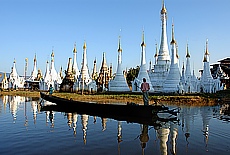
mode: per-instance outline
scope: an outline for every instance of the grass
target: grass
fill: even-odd
[[[177,105],[182,106],[180,105],[197,106],[210,106],[215,105],[218,98],[229,97],[230,91],[228,90],[229,91],[225,91],[219,92],[215,94],[189,94],[185,95],[167,94],[150,94],[149,98],[150,102],[150,104],[154,104],[155,102],[159,103],[163,103],[168,105],[172,104],[173,105]],[[56,92],[52,95],[59,97],[69,99],[84,101],[93,101],[101,103],[123,103],[132,102],[140,104],[143,104],[142,94],[140,93],[131,93],[133,92],[125,93],[111,93],[111,92],[92,94],[87,94],[83,95],[76,93],[68,93],[64,92],[62,93]],[[16,91],[0,91],[0,96],[8,95],[17,96],[39,97],[40,97],[40,95],[39,91],[23,91],[20,90]]]

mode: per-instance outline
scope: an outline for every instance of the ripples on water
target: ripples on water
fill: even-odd
[[[159,128],[146,125],[115,120],[107,118],[103,118],[86,115],[80,115],[76,113],[69,113],[49,111],[40,111],[39,101],[33,101],[29,98],[14,96],[5,96],[0,98],[0,154],[24,154],[22,155],[30,154],[32,155],[41,154],[110,154],[165,154],[174,154],[181,155],[188,154],[192,155],[202,154],[215,155],[219,154],[224,155],[230,154],[230,143],[229,130],[230,132],[229,116],[223,115],[224,111],[221,106],[209,107],[182,107],[178,117],[180,119],[179,124],[171,122],[164,123],[159,122],[163,126]]]

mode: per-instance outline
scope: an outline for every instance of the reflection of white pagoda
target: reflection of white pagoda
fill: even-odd
[[[36,121],[38,108],[37,106],[38,106],[36,101],[31,101],[31,105],[33,113],[34,124],[36,124]]]
[[[102,131],[105,131],[106,129],[107,118],[102,118]]]
[[[67,121],[68,119],[67,123],[70,129],[71,127],[72,129],[72,113],[68,113],[66,114],[67,116]]]
[[[76,135],[77,121],[78,114],[76,112],[72,114],[73,123],[73,127],[74,135]]]
[[[200,111],[202,117],[203,125],[203,129],[202,129],[205,140],[205,146],[207,150],[208,141],[209,131],[209,122],[212,117],[212,112],[210,108],[211,107],[202,107],[201,106]]]
[[[76,134],[77,120],[78,115],[75,111],[75,113],[69,113],[65,114],[67,115],[67,121],[68,119],[67,123],[70,129],[71,128],[72,128],[75,136]]]
[[[25,97],[17,96],[10,96],[9,101],[9,106],[11,113],[13,117],[13,122],[15,123],[17,116],[17,112],[19,104],[25,101]]]
[[[171,150],[170,150],[172,154],[176,154],[176,141],[178,133],[178,128],[176,124],[174,123],[170,122],[170,136],[171,144],[170,142],[171,146]]]
[[[51,128],[54,128],[54,113],[55,115],[54,111],[46,111],[46,121],[47,125],[50,121],[51,125]]]
[[[122,141],[121,139],[122,137],[122,126],[121,121],[118,121],[118,125],[117,130],[118,131],[117,134],[118,143]]]
[[[82,116],[81,114],[82,125],[83,135],[83,139],[85,145],[86,143],[86,138],[87,132],[86,134],[87,130],[87,127],[88,123],[89,115],[83,114]]]
[[[160,147],[161,155],[167,155],[167,146],[168,138],[170,130],[169,128],[163,127],[157,130],[157,137],[159,138],[160,142]]]
[[[3,101],[4,109],[5,112],[7,104],[8,102],[8,98],[9,100],[8,96],[3,96],[2,103]]]

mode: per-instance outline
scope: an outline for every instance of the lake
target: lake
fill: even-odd
[[[171,155],[175,154],[180,155],[230,155],[230,138],[229,134],[230,128],[230,117],[225,112],[229,105],[222,105],[210,107],[190,107],[186,106],[182,107],[178,116],[179,122],[174,122],[168,121],[164,122],[158,121],[159,126],[150,126],[145,124],[131,123],[124,121],[119,121],[109,118],[103,118],[95,116],[90,116],[85,114],[81,115],[76,113],[69,113],[53,111],[41,111],[40,100],[35,100],[29,97],[11,96],[1,96],[0,101],[0,155],[13,155],[17,154],[30,155],[74,154],[83,155],[93,154],[126,155],[152,154],[157,155]],[[41,101],[45,104],[46,101]]]

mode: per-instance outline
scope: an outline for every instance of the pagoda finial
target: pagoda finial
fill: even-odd
[[[54,57],[54,49],[53,48],[55,47],[52,47],[52,50],[51,57]]]
[[[146,44],[144,42],[144,29],[142,32],[142,41],[141,46],[146,46]]]
[[[121,46],[121,42],[120,39],[121,41],[121,36],[119,34],[119,39],[118,48],[118,52],[122,52]]]
[[[76,41],[74,44],[74,48],[73,53],[77,53],[76,46]]]
[[[176,43],[174,36],[174,23],[172,21],[172,38],[171,45],[173,44],[177,44]]]
[[[34,62],[36,62],[36,54],[35,52]]]
[[[164,0],[162,0],[162,5],[161,14],[166,14],[167,12],[167,11],[165,7]]]
[[[155,44],[156,48],[156,52],[154,56],[155,57],[159,56],[158,55],[158,50],[157,46],[158,46],[156,42]]]
[[[188,48],[188,44],[187,42],[186,49],[186,58],[190,58],[190,56]]]
[[[207,57],[206,52],[204,48],[204,54],[205,52],[203,62],[207,62],[207,59],[206,55]]]
[[[206,41],[206,46],[205,55],[209,55],[208,48],[208,38]]]
[[[86,41],[84,41],[83,49],[85,50],[86,48]]]

